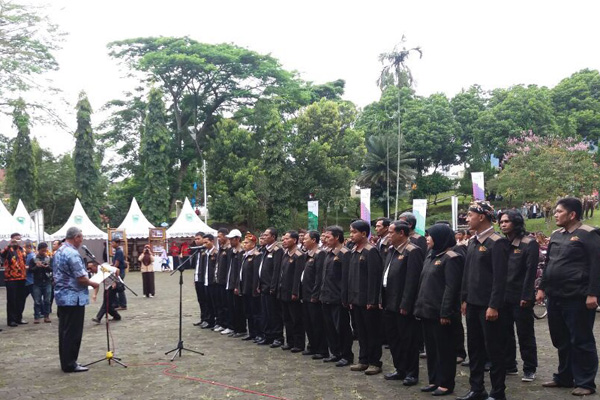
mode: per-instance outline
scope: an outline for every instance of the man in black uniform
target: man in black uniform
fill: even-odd
[[[215,275],[216,275],[216,297],[214,301],[216,313],[216,320],[214,330],[212,331],[219,332],[231,327],[230,326],[226,292],[228,266],[229,240],[226,236],[229,232],[229,230],[225,228],[220,228],[217,235],[218,245],[217,259]]]
[[[537,366],[537,348],[534,327],[533,309],[535,293],[534,289],[539,257],[539,246],[535,239],[526,235],[524,220],[521,213],[515,210],[508,210],[499,214],[499,224],[502,232],[511,243],[508,264],[505,303],[507,331],[506,365],[507,375],[518,374],[516,358],[516,343],[514,331],[514,325],[516,325],[520,351],[523,362],[523,382],[530,382],[534,380]]]
[[[598,358],[593,329],[600,290],[600,239],[598,229],[581,224],[582,203],[576,198],[563,198],[558,201],[554,215],[557,226],[562,227],[552,234],[547,252],[548,258],[536,298],[539,302],[547,295],[548,322],[552,343],[558,349],[559,362],[558,371],[554,376],[552,381],[544,383],[545,387],[575,387],[571,394],[579,396],[589,395],[595,392],[595,378],[598,368]]]
[[[374,375],[381,372],[382,341],[381,328],[381,312],[380,305],[381,301],[382,263],[379,251],[367,241],[370,230],[370,224],[363,220],[356,220],[350,226],[350,238],[354,244],[350,259],[348,279],[348,302],[354,315],[358,332],[359,348],[359,362],[351,367],[351,371],[363,371],[368,375]]]
[[[203,258],[203,250],[197,249],[194,254],[188,262],[191,262],[194,268],[194,278],[195,288],[200,310],[200,321],[193,324],[195,326],[199,326],[204,329],[212,325],[210,322],[215,317],[209,314],[207,303],[207,297],[204,283],[205,277]],[[204,232],[199,232],[195,234],[194,243],[194,247],[204,247]]]
[[[419,286],[419,282],[424,260],[421,249],[409,242],[410,226],[404,222],[396,221],[389,226],[390,245],[384,267],[382,287],[385,327],[394,365],[396,370],[385,375],[385,380],[403,380],[406,386],[415,385],[418,381],[419,359],[419,345],[417,341],[416,331],[420,326],[415,319],[413,312]]]
[[[259,288],[261,299],[261,318],[263,326],[264,339],[256,343],[259,345],[270,345],[274,348],[279,347],[283,344],[283,324],[281,312],[281,305],[279,301],[276,297],[275,287],[272,282],[277,282],[277,278],[274,274],[279,273],[284,250],[276,242],[278,233],[276,229],[272,227],[266,229],[264,233],[264,243],[263,256],[259,268]]]
[[[208,314],[207,319],[208,324],[204,326],[200,325],[202,329],[213,329],[215,325],[216,313],[214,302],[217,293],[215,272],[217,259],[217,253],[214,241],[214,236],[211,234],[205,234],[203,243],[206,250],[203,252],[202,259],[203,266],[202,271],[204,275],[203,281],[204,285],[206,305],[205,310],[206,308]]]
[[[390,218],[381,217],[376,220],[375,228],[377,236],[371,236],[371,241],[380,252],[384,261],[387,254],[387,250],[390,245],[390,241],[388,235],[391,222]]]
[[[255,340],[262,337],[260,318],[260,299],[258,291],[258,270],[260,258],[260,254],[256,248],[257,237],[248,232],[243,243],[244,252],[240,269],[240,276],[237,293],[235,294],[243,296],[243,306],[248,328],[248,335],[241,340],[248,341]]]
[[[319,297],[322,307],[326,339],[331,355],[322,361],[327,362],[335,362],[337,367],[342,367],[350,365],[354,362],[354,355],[352,351],[353,338],[347,299],[348,275],[350,252],[344,245],[344,236],[343,229],[339,226],[328,226],[322,236],[328,249],[323,267],[323,277]]]
[[[243,303],[241,295],[235,295],[235,290],[238,286],[240,266],[243,254],[243,249],[241,245],[241,233],[238,229],[233,229],[226,237],[230,240],[230,245],[228,259],[229,263],[228,268],[226,290],[228,302],[228,307],[230,315],[231,327],[220,332],[223,335],[228,335],[232,337],[244,337],[246,333],[246,329],[243,310]]]
[[[311,230],[305,234],[303,247],[306,252],[306,260],[304,269],[301,279],[303,315],[304,325],[308,341],[307,350],[303,352],[303,355],[312,355],[314,359],[323,359],[329,357],[323,323],[323,315],[319,295],[322,282],[324,261],[326,256],[326,252],[319,250],[320,235],[317,231]]]
[[[410,228],[410,241],[415,245],[421,249],[424,257],[427,252],[427,241],[425,237],[419,234],[415,230],[417,221],[415,215],[410,212],[403,212],[399,217],[399,221],[403,221],[409,224]]]
[[[507,275],[508,255],[510,244],[507,239],[494,232],[493,222],[494,218],[494,208],[486,201],[475,201],[470,207],[467,216],[468,227],[477,234],[468,244],[462,287],[462,313],[466,315],[468,352],[470,361],[470,392],[456,400],[484,400],[489,398],[484,386],[484,371],[486,359],[486,349],[491,362],[490,376],[492,385],[489,399],[500,400],[505,399],[505,383],[506,369],[504,356],[506,337],[505,313],[504,308]]]
[[[300,290],[301,276],[304,270],[305,262],[305,255],[298,249],[298,242],[299,236],[297,231],[289,231],[282,237],[282,243],[285,250],[281,265],[281,272],[277,294],[282,306],[283,318],[286,334],[286,344],[282,346],[282,350],[289,350],[293,353],[304,351],[305,345],[305,333],[302,315],[303,316]]]

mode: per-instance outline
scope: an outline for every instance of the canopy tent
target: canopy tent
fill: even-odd
[[[131,202],[130,208],[121,225],[116,229],[125,231],[127,239],[149,238],[149,229],[155,228],[147,219],[142,212],[135,198],[133,198]]]
[[[10,237],[12,233],[21,233],[22,227],[10,213],[2,201],[0,201],[0,242],[10,241]]]
[[[80,228],[83,234],[84,240],[107,240],[107,234],[94,225],[87,215],[78,199],[76,199],[73,210],[67,221],[62,228],[55,232],[52,236],[55,240],[59,240],[65,238],[68,229],[74,226]]]
[[[198,232],[210,233],[216,235],[217,231],[211,228],[205,223],[200,218],[194,211],[188,198],[186,197],[184,204],[178,217],[171,227],[167,231],[167,238],[188,237],[193,237]]]
[[[51,241],[52,239],[51,235],[43,231],[43,237],[39,237],[36,230],[35,225],[29,213],[25,207],[21,199],[19,199],[17,207],[13,215],[13,217],[16,221],[21,227],[20,230],[16,230],[20,233],[22,233],[22,239],[36,241],[39,239],[43,241]]]

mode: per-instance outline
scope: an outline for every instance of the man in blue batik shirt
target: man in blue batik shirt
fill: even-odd
[[[87,271],[82,258],[78,251],[83,241],[82,231],[76,227],[70,227],[67,232],[65,241],[54,256],[53,269],[55,284],[55,300],[58,307],[59,329],[59,351],[61,367],[64,372],[83,372],[89,369],[81,366],[77,361],[82,338],[85,312],[85,307],[89,302],[88,285],[97,288],[98,284],[89,280]]]

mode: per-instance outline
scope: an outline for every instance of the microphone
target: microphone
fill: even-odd
[[[188,248],[191,250],[205,250],[206,248],[206,246],[192,246]]]
[[[95,259],[95,257],[90,251],[87,247],[86,245],[81,245],[81,247],[87,255],[93,259]]]

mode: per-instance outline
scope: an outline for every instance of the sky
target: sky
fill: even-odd
[[[298,71],[303,79],[319,84],[338,79],[346,80],[345,98],[362,107],[378,99],[380,94],[376,81],[382,68],[378,54],[392,51],[404,35],[409,47],[421,47],[424,57],[412,56],[408,63],[416,81],[415,89],[418,95],[426,96],[440,91],[450,97],[474,84],[490,89],[520,84],[534,84],[551,87],[578,70],[600,68],[600,25],[596,22],[600,11],[600,2],[594,1],[456,1],[306,0],[302,1],[234,0],[209,1],[171,0],[167,1],[111,0],[98,1],[52,0],[47,12],[67,35],[56,55],[61,70],[49,75],[70,105],[57,103],[57,111],[68,124],[66,131],[51,125],[34,125],[31,133],[56,154],[68,153],[74,146],[75,113],[74,108],[79,91],[85,90],[94,109],[98,110],[109,100],[123,97],[122,93],[132,88],[132,82],[123,78],[126,71],[108,56],[106,45],[111,41],[150,36],[186,36],[207,43],[232,43],[260,53],[268,53],[279,60],[285,69]],[[6,117],[0,117],[0,130],[9,136],[17,135]],[[103,115],[96,113],[92,121],[95,126],[101,122]],[[45,4],[40,1],[30,0],[31,4]]]

